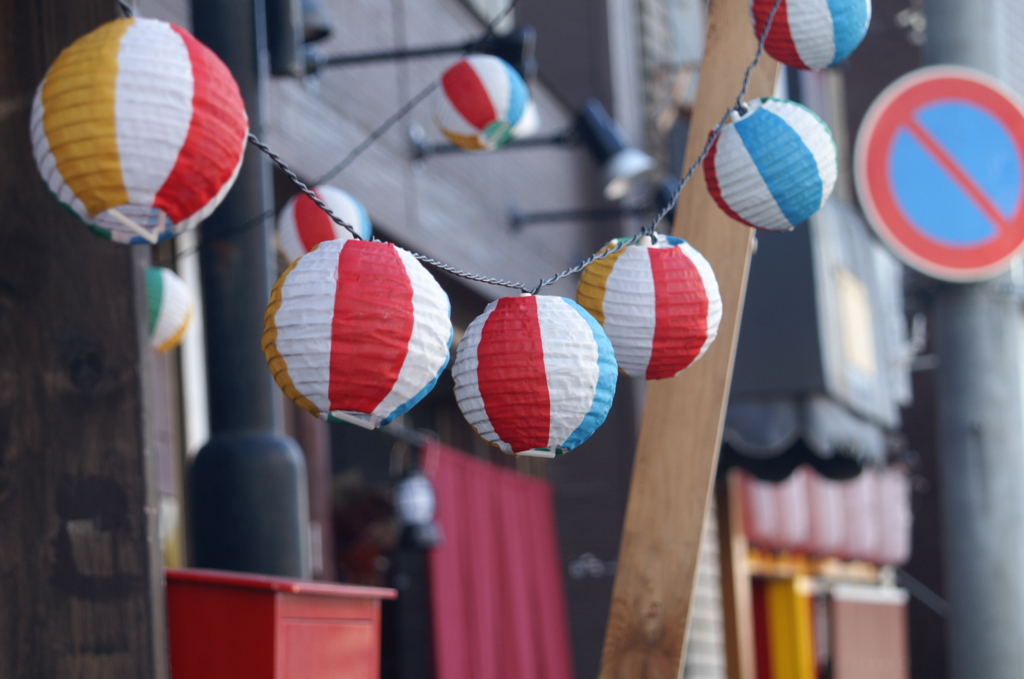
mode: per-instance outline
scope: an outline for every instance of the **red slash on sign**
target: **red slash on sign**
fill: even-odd
[[[1012,93],[987,76],[963,68],[931,67],[903,76],[883,92],[868,111],[858,137],[855,155],[855,179],[862,206],[875,231],[905,262],[934,277],[956,281],[980,280],[1002,272],[1024,245],[1024,109]]]

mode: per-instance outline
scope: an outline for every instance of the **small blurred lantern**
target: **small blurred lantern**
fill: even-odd
[[[581,276],[577,292],[577,301],[601,323],[613,346],[619,368],[630,377],[657,379],[673,377],[702,356],[716,337],[722,314],[722,304],[717,281],[710,265],[700,253],[682,239],[661,236],[655,244],[647,237],[587,266]],[[620,241],[611,241],[605,249],[615,247]]]
[[[146,274],[148,313],[148,329],[151,346],[157,351],[162,353],[177,347],[180,343],[191,322],[194,310],[190,293],[186,284],[178,275],[168,268],[152,266],[148,268]]]
[[[617,377],[617,365],[611,343],[599,323],[576,303],[562,297],[528,295],[498,299],[470,324],[459,345],[453,369],[456,399],[465,417],[479,435],[508,454],[549,457],[568,452],[584,442],[605,420],[613,399]]]
[[[427,477],[418,469],[414,469],[395,485],[394,492],[394,502],[397,515],[405,526],[402,540],[420,549],[435,547],[441,540],[441,531],[434,521],[436,510],[436,496],[433,485]]]
[[[319,418],[375,428],[402,415],[429,393],[448,361],[452,333],[449,299],[436,281],[410,253],[387,243],[352,240],[333,240],[322,243],[290,266],[275,284],[265,318],[263,349],[276,382],[294,402]]]
[[[864,39],[871,19],[871,1],[866,0],[781,0],[765,43],[765,49],[773,58],[793,68],[808,70],[822,69],[834,65],[848,57]],[[762,35],[775,0],[752,0],[750,4],[756,35]]]
[[[351,239],[353,235],[346,229],[338,225],[303,192],[292,197],[285,205],[278,217],[278,248],[289,262],[295,261],[321,242],[338,239]],[[343,221],[352,226],[363,240],[369,240],[372,235],[372,223],[363,205],[344,190],[323,184],[311,190]]]
[[[77,40],[60,54],[39,86],[32,105],[31,132],[34,154],[41,175],[55,197],[98,234],[120,243],[155,243],[194,227],[214,210],[231,187],[241,165],[249,126],[237,83],[222,61],[181,27],[150,19],[120,19],[106,24]]]
[[[709,191],[722,210],[733,218],[750,226],[772,231],[784,231],[794,228],[820,209],[834,188],[837,175],[836,147],[826,124],[807,108],[794,102],[770,98],[764,98],[745,103],[746,112],[734,111],[704,161],[705,177]]]
[[[529,92],[523,79],[510,64],[496,57],[483,54],[471,54],[458,61],[442,75],[436,101],[435,119],[440,131],[455,145],[465,150],[489,150],[502,146],[514,137],[513,130],[527,111],[530,98]]]

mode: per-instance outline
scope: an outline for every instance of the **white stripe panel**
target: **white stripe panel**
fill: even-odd
[[[497,118],[502,119],[507,119],[511,95],[509,77],[506,68],[497,57],[486,55],[469,55],[467,58],[488,94]]]
[[[193,113],[192,106],[194,83],[190,58],[184,40],[166,23],[148,19],[137,19],[126,32],[120,44],[115,103],[115,117],[123,180],[130,202],[137,205],[151,205],[176,163],[187,136]]]
[[[827,0],[801,0],[787,2],[787,15],[790,31],[796,50],[804,64],[813,69],[820,69],[829,65],[835,59],[835,49],[833,20]]]
[[[579,426],[592,407],[600,374],[598,362],[598,347],[593,335],[593,331],[585,319],[560,297],[536,296],[537,308],[551,408],[548,447],[562,445]]]
[[[487,306],[482,314],[471,322],[459,343],[452,372],[455,385],[454,391],[459,407],[467,421],[480,436],[507,454],[513,453],[511,446],[498,437],[487,415],[483,399],[480,392],[477,371],[479,363],[477,350],[481,340],[483,328],[498,302],[494,301]]]
[[[837,157],[835,145],[826,125],[808,109],[790,102],[770,100],[764,104],[764,108],[780,117],[798,133],[806,146],[814,156],[822,183],[821,207],[833,191],[837,178]]]
[[[299,194],[289,199],[279,215],[277,222],[277,234],[278,248],[289,262],[293,262],[307,252],[298,234],[298,229],[295,214],[295,203]]]
[[[392,390],[373,411],[374,416],[383,419],[416,395],[435,378],[448,356],[447,346],[452,330],[450,318],[448,297],[434,278],[410,253],[400,248],[396,248],[413,288],[412,300],[414,323],[406,357]]]
[[[191,315],[192,311],[192,305],[191,296],[185,282],[171,271],[165,268],[160,268],[159,272],[162,280],[162,296],[157,320],[152,335],[152,343],[154,347],[161,347],[178,332]]]
[[[693,360],[694,363],[704,355],[716,337],[723,313],[723,307],[719,288],[716,277],[710,264],[701,253],[692,247],[687,241],[679,246],[683,252],[694,264],[703,282],[708,304],[706,319],[707,337],[698,354]]]
[[[346,241],[330,241],[321,245],[298,263],[289,274],[282,288],[282,304],[273,319],[278,330],[277,347],[280,354],[286,357],[288,371],[296,389],[311,401],[325,418],[330,406],[329,397],[332,325],[335,304],[337,272],[339,254]]]
[[[792,226],[779,207],[771,193],[733,124],[724,127],[717,143],[717,150],[715,158],[715,168],[722,197],[732,210],[751,223],[763,228],[777,230],[786,230]],[[756,102],[750,102],[751,112],[747,115],[753,115]]]
[[[33,151],[39,172],[50,190],[61,202],[68,206],[85,221],[89,223],[93,222],[83,202],[72,194],[57,166],[56,160],[51,150],[46,134],[43,120],[45,111],[41,98],[45,78],[37,88],[33,101],[31,115],[31,132]]]
[[[612,343],[619,368],[631,377],[645,378],[651,357],[656,324],[656,302],[653,276],[648,248],[641,246],[630,246],[619,256],[606,282],[606,289],[603,304],[604,322],[603,326]]]
[[[354,202],[354,198],[345,191],[329,185],[316,186],[315,192],[342,221],[351,225],[358,233],[362,227],[363,218],[362,214]],[[346,229],[331,221],[331,225],[336,239],[352,239],[352,234]]]

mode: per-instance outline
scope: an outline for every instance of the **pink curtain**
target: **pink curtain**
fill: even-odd
[[[423,463],[437,493],[437,520],[444,534],[444,544],[430,552],[430,576],[436,679],[572,679],[573,673],[562,570],[558,552],[552,488],[548,483],[483,461],[432,441],[423,448]]]

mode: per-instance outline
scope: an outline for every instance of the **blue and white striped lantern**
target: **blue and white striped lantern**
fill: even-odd
[[[788,231],[803,222],[820,209],[833,190],[837,176],[836,147],[827,125],[811,111],[798,103],[771,98],[764,98],[745,103],[746,113],[733,112],[704,161],[705,180],[709,191],[722,210],[738,221],[757,228],[772,231]]]
[[[611,343],[598,322],[578,304],[562,297],[525,295],[503,298],[491,303],[468,327],[458,347],[453,368],[456,401],[469,423],[481,437],[507,454],[550,457],[568,452],[587,440],[606,418],[614,395],[618,368]]]
[[[465,150],[490,150],[504,145],[517,136],[527,136],[527,129],[517,127],[526,114],[527,118],[524,123],[528,129],[532,124],[529,117],[536,115],[536,110],[529,107],[530,95],[525,82],[510,64],[497,57],[481,54],[472,54],[461,59],[443,74],[435,101],[435,120],[441,132],[455,145]]]
[[[806,70],[816,70],[835,65],[849,56],[865,38],[871,18],[871,0],[782,0],[773,19],[771,29],[765,41],[765,49],[774,58],[790,67]],[[775,0],[751,0],[750,7],[756,35],[761,37]]]

